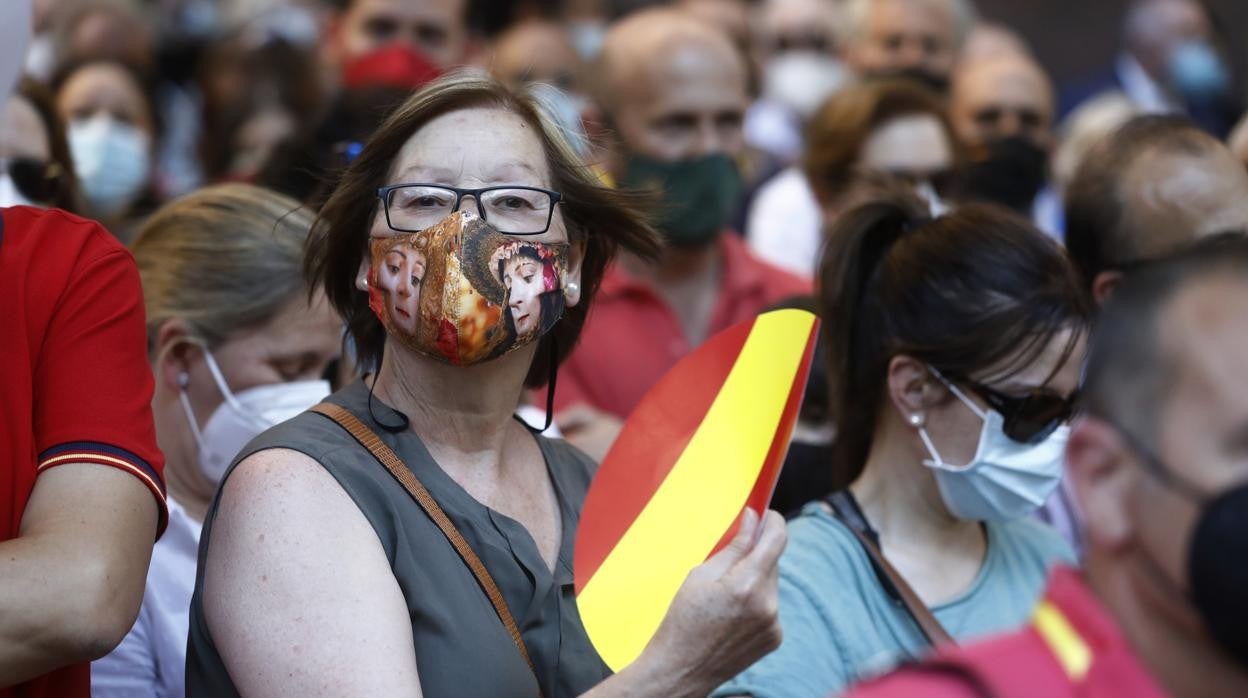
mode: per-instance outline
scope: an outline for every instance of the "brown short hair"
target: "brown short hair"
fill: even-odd
[[[1155,153],[1181,154],[1199,157],[1221,148],[1221,144],[1185,117],[1174,115],[1143,115],[1129,121],[1108,137],[1100,141],[1086,154],[1067,188],[1065,207],[1065,243],[1073,261],[1080,272],[1085,290],[1090,291],[1097,276],[1103,272],[1133,266],[1140,262],[1150,231],[1131,225],[1121,185],[1131,167],[1143,156]]]
[[[818,197],[825,201],[839,196],[853,180],[853,172],[863,146],[873,131],[892,119],[912,115],[930,115],[939,120],[952,146],[957,142],[941,98],[934,92],[910,80],[894,78],[864,82],[839,91],[819,108],[806,127],[806,151],[802,161],[802,169]]]
[[[595,172],[579,158],[545,105],[527,92],[515,90],[482,73],[462,70],[428,84],[405,101],[380,126],[342,176],[322,210],[308,243],[304,268],[312,285],[324,288],[332,304],[345,319],[356,348],[360,365],[370,370],[379,366],[385,342],[385,330],[368,305],[367,294],[355,288],[355,279],[368,248],[369,222],[374,219],[379,201],[376,192],[386,181],[397,153],[412,136],[436,117],[458,110],[477,107],[495,107],[517,115],[534,128],[541,142],[551,171],[551,187],[562,193],[562,211],[571,241],[584,243],[581,303],[567,309],[563,317],[541,341],[525,385],[538,388],[549,380],[550,353],[557,348],[556,360],[562,361],[575,345],[607,265],[620,248],[647,258],[656,255],[660,248],[659,238],[642,213],[643,196],[612,189],[602,184]]]

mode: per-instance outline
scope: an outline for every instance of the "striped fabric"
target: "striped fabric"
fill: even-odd
[[[168,515],[165,484],[162,477],[151,464],[130,451],[104,443],[84,441],[59,444],[48,449],[39,455],[37,470],[39,474],[48,469],[68,463],[90,463],[117,468],[127,472],[140,479],[153,493],[159,501],[160,516],[158,534],[163,531],[167,523]]]

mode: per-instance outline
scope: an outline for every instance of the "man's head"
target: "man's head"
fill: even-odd
[[[966,147],[977,148],[1011,137],[1021,137],[1046,150],[1051,146],[1055,112],[1055,97],[1053,85],[1044,71],[1033,59],[1021,54],[997,53],[962,61],[954,74],[951,92],[950,116],[959,139]]]
[[[837,48],[838,38],[837,34],[838,4],[831,0],[764,0],[759,3],[754,16],[752,45],[755,61],[761,69],[772,57],[786,53],[800,51],[815,53],[835,54]]]
[[[677,7],[696,19],[718,29],[726,34],[743,54],[748,54],[750,41],[750,3],[746,0],[678,0]]]
[[[599,64],[597,102],[615,129],[624,155],[635,154],[663,161],[679,161],[721,152],[735,158],[743,149],[742,120],[748,101],[744,61],[726,35],[675,10],[651,9],[638,12],[616,23],[608,32]]]
[[[558,24],[550,21],[534,19],[519,22],[498,36],[493,43],[490,71],[498,79],[514,87],[531,82],[540,82],[553,85],[565,91],[577,91],[581,75],[581,60],[566,30]]]
[[[1167,261],[1153,263],[1130,276],[1106,306],[1095,331],[1083,391],[1087,415],[1075,426],[1067,450],[1069,471],[1086,520],[1088,572],[1093,583],[1112,594],[1129,589],[1139,597],[1116,607],[1157,616],[1180,631],[1171,642],[1207,641],[1206,631],[1218,639],[1222,650],[1208,649],[1214,667],[1236,657],[1242,671],[1248,668],[1248,649],[1242,626],[1248,606],[1242,591],[1248,580],[1248,550],[1242,530],[1248,523],[1248,502],[1243,491],[1222,497],[1248,483],[1248,324],[1243,321],[1248,304],[1248,238],[1233,234],[1208,238]]]
[[[971,0],[847,0],[845,7],[844,51],[847,64],[861,75],[909,73],[938,88],[946,85],[963,44],[974,25],[976,13]]]
[[[743,117],[748,101],[745,59],[724,33],[677,10],[649,9],[630,15],[613,26],[606,37],[594,80],[598,104],[616,136],[614,146],[607,159],[612,174],[622,187],[654,190],[660,197],[658,226],[673,247],[701,248],[714,242],[736,207],[741,180],[735,161],[744,152]]]
[[[1207,45],[1213,42],[1213,31],[1208,13],[1197,0],[1137,0],[1129,9],[1124,18],[1123,35],[1124,47],[1154,79],[1164,83],[1169,81],[1172,58],[1177,47],[1186,43],[1197,42]]]
[[[1248,174],[1224,145],[1183,118],[1171,116],[1142,116],[1132,120],[1087,153],[1066,192],[1066,243],[1090,293],[1099,304],[1105,302],[1124,272],[1146,260],[1162,257],[1202,237],[1223,231],[1248,231]]]
[[[410,46],[442,69],[451,68],[463,62],[467,54],[466,0],[333,0],[339,9],[332,17],[327,37],[330,58],[335,65],[344,66],[375,51],[393,44]]]

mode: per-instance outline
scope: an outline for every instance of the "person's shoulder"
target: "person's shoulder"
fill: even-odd
[[[575,446],[561,438],[549,438],[540,434],[534,434],[539,446],[548,459],[554,477],[561,478],[569,491],[583,499],[597,470],[599,465],[595,460]]]
[[[48,209],[26,206],[15,206],[2,209],[3,217],[3,227],[0,240],[4,245],[44,257],[55,255],[64,255],[89,261],[112,254],[129,256],[129,251],[98,222],[84,218],[60,209]]]
[[[762,288],[766,305],[789,297],[810,294],[814,288],[811,280],[800,276],[764,260],[755,252],[735,233],[730,232],[723,235],[729,254],[733,259],[733,266],[738,267],[737,273],[744,272],[757,279]]]
[[[1046,524],[1030,517],[1001,522],[991,522],[987,524],[991,537],[1007,551],[1013,554],[1033,558],[1047,565],[1057,561],[1074,563],[1076,556],[1070,544],[1057,530]]]
[[[923,661],[907,665],[878,679],[862,683],[846,694],[846,698],[882,698],[920,696],[927,698],[981,698],[986,695],[1009,695],[1048,696],[1061,695],[1065,682],[1064,673],[1051,671],[1055,666],[1046,647],[1030,627],[1020,629],[942,651]],[[1008,690],[1002,693],[1001,688],[1015,686],[1016,676],[1028,676],[1028,685],[1018,685],[1019,691]]]
[[[903,669],[874,680],[860,684],[844,694],[845,698],[910,698],[914,696],[922,696],[926,698],[982,698],[982,694],[964,678],[952,673],[907,669]]]
[[[803,507],[799,515],[788,521],[788,541],[781,563],[782,572],[789,580],[808,583],[813,587],[824,587],[839,579],[848,583],[856,576],[863,561],[860,543],[847,526],[833,516],[821,502],[812,502]],[[847,588],[855,588],[857,584],[850,584]]]

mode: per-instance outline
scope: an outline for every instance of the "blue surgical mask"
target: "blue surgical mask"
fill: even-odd
[[[1195,40],[1182,43],[1171,52],[1169,64],[1171,80],[1174,86],[1186,99],[1206,99],[1224,94],[1230,85],[1231,78],[1225,63],[1211,45],[1204,41]]]

